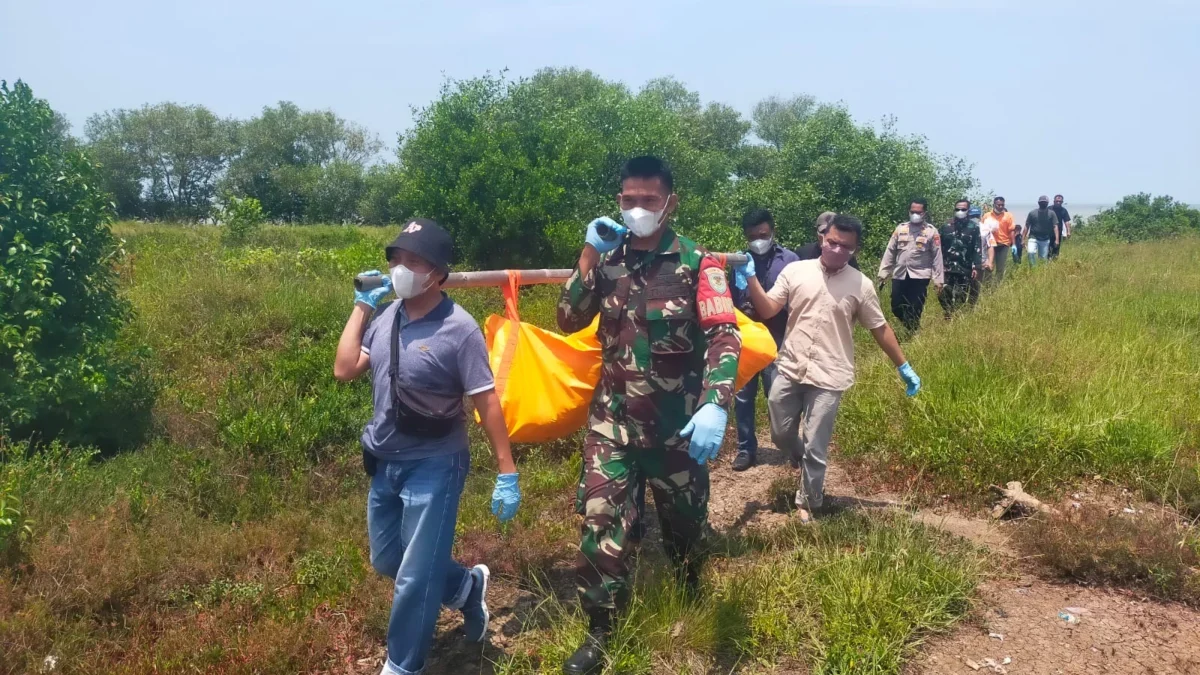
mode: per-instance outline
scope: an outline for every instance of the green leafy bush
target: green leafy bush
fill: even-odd
[[[25,518],[20,508],[20,500],[6,487],[0,487],[0,564],[9,564],[18,560],[25,545],[33,535],[32,522]]]
[[[795,116],[771,134],[778,134],[778,149],[769,148],[769,164],[761,179],[738,182],[738,203],[746,207],[759,206],[773,210],[782,242],[791,246],[815,240],[814,219],[823,211],[830,210],[853,214],[864,222],[864,239],[859,256],[880,258],[896,224],[906,218],[911,198],[927,198],[934,223],[949,216],[953,202],[977,188],[968,164],[959,159],[934,155],[922,137],[901,135],[890,120],[879,129],[856,123],[845,107],[823,104],[804,116]]]
[[[1153,197],[1147,192],[1125,197],[1112,208],[1105,210],[1088,220],[1087,226],[1079,229],[1083,233],[1130,242],[1175,236],[1186,233],[1200,234],[1200,211],[1165,195]]]
[[[620,83],[606,81],[587,71],[546,69],[531,78],[512,82],[489,76],[447,84],[440,98],[418,113],[414,127],[402,140],[399,202],[407,214],[434,218],[452,228],[461,263],[474,267],[523,266],[564,266],[573,263],[581,245],[585,223],[600,215],[617,215],[618,170],[627,158],[655,152],[670,161],[682,199],[678,216],[681,231],[705,221],[732,221],[727,187],[735,166],[734,158],[749,127],[733,110],[717,105],[701,107],[698,95],[672,80],[655,80],[635,94]]]
[[[224,228],[222,235],[223,242],[228,245],[241,245],[259,229],[264,220],[263,210],[260,202],[252,197],[239,198],[231,195],[223,211],[222,217]]]
[[[18,81],[12,88],[0,81],[0,425],[7,426],[15,438],[61,439],[71,442],[114,448],[137,443],[147,430],[154,394],[141,352],[122,345],[117,339],[131,312],[117,292],[114,265],[123,252],[109,229],[112,213],[108,195],[100,192],[95,168],[82,153],[69,148],[55,128],[55,115],[47,103],[34,97],[30,87]]]

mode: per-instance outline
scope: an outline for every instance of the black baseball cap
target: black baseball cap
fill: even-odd
[[[384,251],[390,261],[394,250],[400,249],[416,254],[441,270],[448,270],[453,261],[453,242],[449,233],[433,220],[418,218],[407,221],[396,238]]]

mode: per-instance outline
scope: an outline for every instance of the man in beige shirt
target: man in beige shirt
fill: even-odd
[[[943,260],[940,235],[937,228],[928,221],[928,209],[926,199],[916,199],[911,202],[909,221],[899,224],[892,234],[879,267],[878,276],[880,287],[890,276],[892,280],[891,304],[893,313],[905,326],[910,333],[915,333],[919,328],[931,279],[940,295],[944,284]]]
[[[784,338],[777,359],[777,377],[767,398],[773,442],[801,467],[801,486],[795,498],[801,523],[811,522],[813,512],[822,507],[828,448],[842,394],[854,383],[853,325],[856,321],[871,332],[878,344],[897,367],[911,397],[920,390],[920,380],[906,360],[898,341],[883,315],[875,289],[868,278],[847,264],[861,241],[862,223],[849,215],[837,215],[823,240],[821,258],[791,263],[784,268],[772,289],[766,293],[756,278],[752,261],[735,268],[735,284],[746,289],[757,314],[766,320],[786,308],[789,312]]]

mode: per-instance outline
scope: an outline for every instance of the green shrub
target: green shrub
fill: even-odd
[[[347,593],[366,577],[367,566],[360,548],[352,543],[343,541],[336,544],[333,551],[315,550],[307,553],[294,562],[294,583],[309,593],[316,599],[335,598]]]
[[[20,558],[23,548],[33,535],[32,522],[25,517],[20,507],[20,501],[14,493],[7,487],[0,487],[0,565],[13,563]]]
[[[365,379],[351,384],[339,384],[331,376],[332,355],[336,344],[336,336],[331,334],[320,343],[310,344],[297,340],[292,341],[261,370],[251,370],[231,380],[219,403],[218,414],[222,440],[227,447],[277,462],[282,466],[303,466],[328,460],[358,436],[371,411],[369,383]]]
[[[1090,219],[1079,231],[1090,236],[1110,237],[1123,241],[1132,242],[1176,236],[1185,233],[1200,234],[1200,211],[1165,195],[1152,198],[1148,192],[1125,197],[1112,208],[1103,211]]]
[[[19,81],[12,89],[0,81],[0,421],[16,438],[59,439],[113,449],[137,444],[147,431],[154,391],[144,366],[145,354],[117,342],[131,312],[117,292],[114,265],[123,252],[109,229],[112,213],[108,195],[99,191],[96,170],[83,154],[68,147],[55,129],[55,114],[45,102],[34,97],[29,87]]]
[[[221,240],[228,245],[240,245],[245,243],[248,238],[258,230],[264,220],[263,210],[260,202],[252,197],[240,198],[232,195],[228,200],[222,214],[224,229]]]

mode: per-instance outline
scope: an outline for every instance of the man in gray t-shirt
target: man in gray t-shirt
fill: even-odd
[[[441,291],[451,260],[451,236],[432,220],[411,220],[385,252],[391,272],[386,278],[377,270],[361,275],[375,288],[356,292],[354,307],[337,346],[333,373],[338,380],[348,381],[370,371],[373,393],[373,414],[362,435],[364,467],[372,479],[366,509],[371,561],[377,572],[394,580],[393,604],[387,635],[388,655],[382,675],[404,675],[423,671],[441,605],[462,610],[467,639],[480,643],[486,638],[489,616],[485,597],[490,572],[485,564],[468,570],[451,558],[459,503],[470,461],[463,397],[471,398],[494,450],[500,470],[493,495],[492,511],[503,521],[515,516],[521,498],[506,425],[495,388],[483,338],[475,320]],[[394,290],[397,301],[377,311],[380,301]]]
[[[391,391],[391,340],[394,321],[400,320],[398,370],[399,385],[410,389],[415,399],[428,401],[430,407],[437,407],[449,399],[460,399],[495,389],[485,342],[478,324],[465,310],[443,295],[440,303],[426,315],[416,320],[409,320],[402,302],[394,302],[380,308],[370,323],[363,337],[361,352],[370,357],[370,369],[373,391],[374,415],[364,429],[361,438],[363,448],[378,459],[419,459],[458,452],[467,446],[466,418],[458,419],[451,434],[441,438],[423,438],[398,431],[392,414]]]

